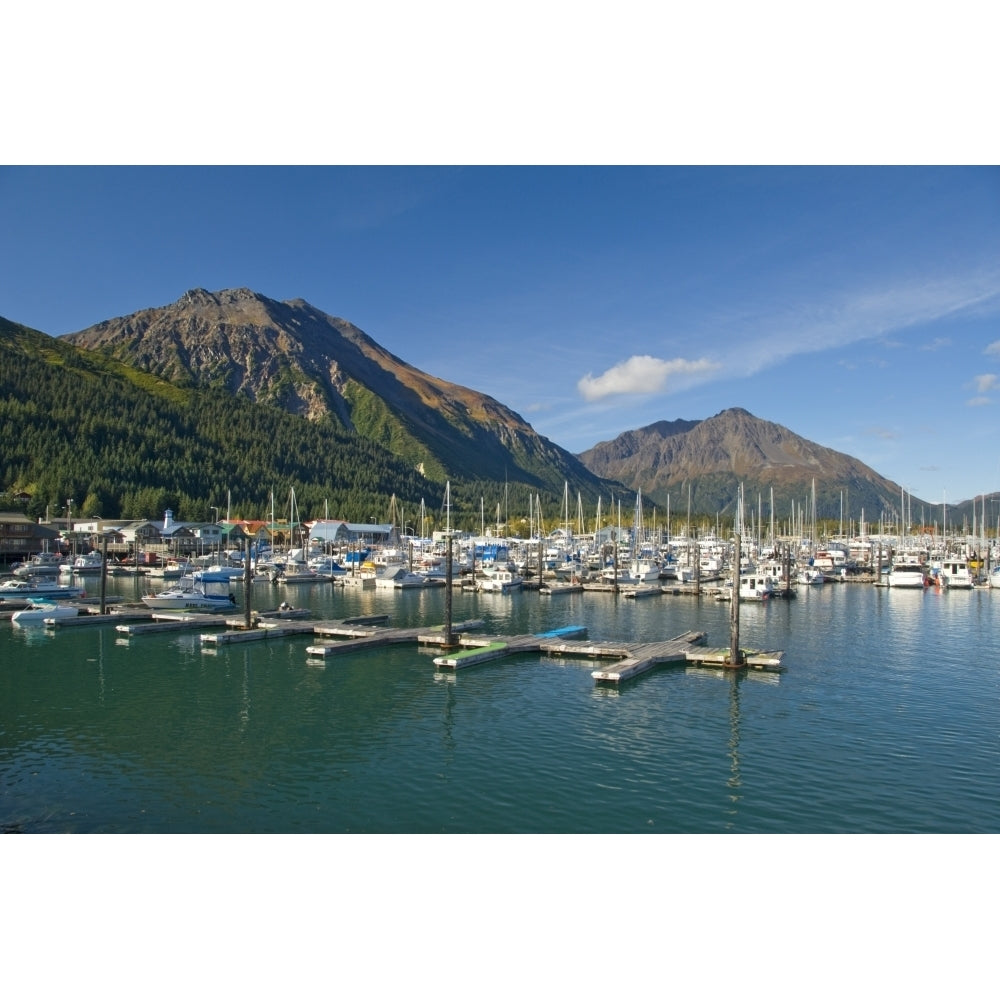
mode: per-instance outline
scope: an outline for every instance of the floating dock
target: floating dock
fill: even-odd
[[[336,641],[306,647],[307,655],[315,657],[324,657],[366,649],[415,641],[420,644],[444,646],[448,644],[444,625],[428,631],[423,628],[365,628],[356,626],[348,622],[331,622],[319,625],[313,630],[319,635],[338,635],[347,637]],[[482,620],[470,620],[452,625],[452,641],[457,643],[465,632],[482,627]]]
[[[769,671],[780,671],[784,651],[762,651],[741,649],[741,662],[735,664],[731,663],[731,652],[729,648],[706,648],[695,651],[689,651],[686,655],[688,662],[709,666],[719,666],[728,669],[739,669],[746,668]]]
[[[618,684],[638,676],[664,664],[673,663],[687,663],[691,647],[704,644],[707,639],[707,634],[699,631],[689,631],[671,639],[656,643],[630,644],[625,656],[612,668],[592,672],[592,677],[600,684]]]

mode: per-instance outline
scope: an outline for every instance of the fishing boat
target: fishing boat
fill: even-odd
[[[79,609],[73,605],[65,604],[60,604],[54,601],[32,599],[28,608],[14,612],[11,618],[12,622],[19,625],[36,624],[44,624],[45,620],[78,617]]]
[[[973,578],[968,561],[960,558],[949,557],[943,560],[938,573],[938,577],[944,586],[950,589],[973,589]]]
[[[420,573],[412,571],[401,565],[384,567],[375,574],[375,587],[381,589],[405,589],[423,587],[429,585],[426,576]]]
[[[508,565],[496,564],[477,581],[477,589],[482,592],[501,593],[505,594],[522,588],[523,582],[523,577]]]
[[[752,572],[739,575],[739,598],[741,602],[764,601],[773,595],[773,584],[768,574]]]
[[[202,580],[197,582],[190,578],[183,578],[178,584],[163,591],[144,595],[141,599],[146,606],[154,610],[231,611],[236,605],[235,596],[230,592],[223,593],[213,592],[206,588],[204,575]]]
[[[894,588],[922,589],[926,583],[925,573],[922,565],[909,557],[901,557],[893,560],[886,578],[887,587]]]
[[[58,576],[64,558],[61,553],[47,552],[42,552],[37,554],[30,559],[13,567],[13,574],[20,578],[28,578],[40,576]]]
[[[59,572],[61,576],[74,575],[98,575],[102,572],[104,565],[103,557],[100,552],[91,552],[77,557],[70,562],[61,564]]]
[[[58,600],[79,598],[87,595],[83,587],[57,583],[53,581],[39,578],[27,579],[12,578],[0,584],[0,600],[23,600],[36,598]]]

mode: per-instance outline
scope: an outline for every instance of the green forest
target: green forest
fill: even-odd
[[[25,510],[30,517],[62,516],[72,499],[74,515],[129,519],[160,518],[168,507],[178,520],[214,520],[229,511],[233,518],[269,518],[273,493],[276,515],[281,517],[292,489],[303,520],[327,516],[357,522],[391,520],[391,510],[414,526],[423,502],[428,530],[444,522],[445,484],[425,477],[377,443],[325,421],[312,421],[214,389],[200,390],[181,387],[0,318],[0,492],[31,494]],[[523,484],[452,480],[450,493],[452,526],[478,529],[483,509],[488,526],[496,521],[496,509],[525,516],[538,487]],[[541,494],[542,510],[554,523],[562,511],[562,496]]]

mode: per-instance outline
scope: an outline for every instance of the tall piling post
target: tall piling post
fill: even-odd
[[[450,647],[454,644],[453,633],[452,603],[453,575],[452,535],[449,530],[447,538],[446,559],[446,584],[445,607],[445,646]]]
[[[104,531],[102,541],[102,560],[100,586],[99,592],[100,602],[100,614],[104,616],[107,612],[106,592],[107,584],[107,557],[108,533]]]
[[[245,549],[244,554],[244,626],[248,631],[252,626],[251,603],[251,599],[253,574],[251,556],[251,547],[248,543]]]
[[[733,567],[732,571],[733,579],[733,591],[731,605],[729,666],[733,667],[742,666],[743,660],[740,645],[739,627],[740,623],[740,593],[741,536],[736,532],[735,539]]]

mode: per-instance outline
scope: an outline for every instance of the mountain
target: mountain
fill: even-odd
[[[430,479],[519,481],[534,487],[561,491],[565,482],[589,495],[600,491],[601,483],[571,454],[540,435],[517,414],[489,396],[423,373],[384,349],[353,324],[327,314],[300,299],[279,302],[244,288],[212,293],[200,288],[188,292],[173,304],[106,321],[62,339],[74,345],[96,351],[179,386],[212,387],[316,421],[325,420],[381,444]]]
[[[673,513],[686,508],[690,483],[692,510],[703,512],[733,512],[741,483],[746,505],[755,509],[759,495],[767,505],[773,488],[776,518],[790,515],[793,503],[811,515],[812,486],[815,481],[817,517],[840,518],[842,498],[845,517],[859,518],[862,508],[867,521],[877,521],[882,513],[900,512],[901,488],[850,456],[810,442],[780,425],[757,418],[742,408],[732,408],[700,421],[682,420],[658,422],[599,444],[578,456],[583,464],[596,475],[618,481],[664,508],[669,502]]]
[[[168,507],[185,520],[205,520],[225,506],[239,517],[265,517],[273,491],[279,512],[294,488],[302,514],[320,518],[326,510],[351,520],[385,519],[393,496],[411,513],[425,501],[432,518],[441,508],[444,490],[376,443],[322,421],[312,422],[219,390],[182,388],[110,358],[0,318],[0,423],[5,435],[0,455],[0,497],[27,493],[26,511],[31,517],[58,516],[72,498],[78,515],[160,519]]]

